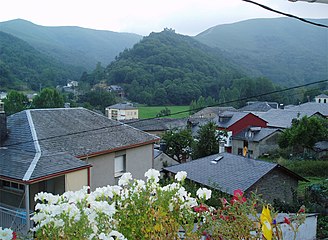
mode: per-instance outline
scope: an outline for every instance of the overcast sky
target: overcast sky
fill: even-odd
[[[162,31],[165,27],[175,29],[177,33],[189,35],[195,35],[211,27],[221,24],[237,22],[245,19],[281,17],[281,15],[273,13],[252,4],[244,2],[240,0],[91,0],[1,0],[0,9],[0,22],[18,18],[28,20],[36,24],[46,26],[77,26],[102,30],[109,30],[117,32],[131,32],[146,36],[151,32],[157,32]],[[280,11],[306,18],[328,18],[328,4],[300,2],[293,3],[286,0],[255,0],[258,2]]]

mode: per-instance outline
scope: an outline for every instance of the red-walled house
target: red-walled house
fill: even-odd
[[[250,127],[259,127],[266,128],[267,126],[267,122],[259,117],[251,113],[232,111],[225,111],[218,116],[215,121],[218,126],[218,129],[227,131],[228,136],[225,140],[225,151],[229,153],[233,152],[232,151],[232,136],[234,136],[244,130]]]

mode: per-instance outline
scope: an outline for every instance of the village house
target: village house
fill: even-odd
[[[318,103],[323,103],[327,104],[328,102],[328,95],[324,94],[319,94],[321,95],[315,96],[315,102]]]
[[[256,159],[261,156],[268,154],[279,147],[278,142],[278,138],[282,131],[280,129],[270,128],[252,127],[248,127],[250,128],[245,129],[239,133],[232,137],[232,154],[247,156]]]
[[[187,171],[187,179],[206,187],[215,189],[233,196],[234,190],[241,189],[248,197],[253,191],[261,195],[262,199],[272,203],[276,200],[279,200],[287,203],[291,203],[298,186],[298,181],[307,181],[307,180],[284,167],[278,164],[253,159],[227,153],[220,153],[197,159],[186,163],[184,163],[164,168],[162,172],[170,174],[175,174],[180,171]]]
[[[120,121],[125,120],[138,119],[138,108],[134,107],[133,104],[129,103],[118,103],[120,104],[115,104],[105,108],[105,113],[108,118],[114,120]]]
[[[210,121],[214,122],[218,127],[218,130],[225,131],[227,135],[223,139],[226,152],[231,153],[233,152],[232,148],[233,148],[232,142],[233,136],[239,133],[245,129],[249,127],[260,127],[264,128],[267,127],[267,122],[259,117],[251,113],[235,111],[220,111],[222,112],[212,119],[196,118],[191,118],[192,126],[192,130],[195,134],[199,129],[200,127],[204,125]]]
[[[111,120],[103,116],[83,108],[63,108],[59,109],[40,109],[26,110],[9,116],[7,120],[3,110],[0,114],[1,118],[0,177],[0,226],[5,227],[15,221],[14,229],[20,230],[24,227],[30,228],[27,213],[31,212],[35,207],[34,194],[43,191],[59,194],[69,191],[79,190],[84,186],[90,186],[92,190],[98,187],[116,184],[120,176],[125,172],[131,172],[134,177],[142,179],[146,171],[154,166],[153,157],[153,145],[158,139],[157,137],[116,121]]]

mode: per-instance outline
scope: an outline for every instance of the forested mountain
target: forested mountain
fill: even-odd
[[[197,99],[201,96],[210,96],[219,101],[229,100],[227,99],[242,97],[246,94],[250,96],[275,89],[275,86],[267,79],[254,80],[244,78],[245,74],[241,72],[239,68],[230,63],[228,59],[224,58],[218,49],[211,48],[195,40],[191,37],[177,34],[171,29],[166,29],[159,33],[152,33],[137,44],[132,49],[126,50],[117,57],[106,69],[104,74],[110,84],[118,84],[123,86],[129,99],[141,103],[161,105],[164,104],[190,104],[191,101]],[[85,76],[84,80],[89,79]]]
[[[61,62],[77,66],[82,66],[87,70],[93,70],[98,62],[107,65],[113,60],[117,54],[126,48],[130,48],[142,38],[140,35],[128,33],[120,33],[109,31],[104,31],[89,29],[78,27],[45,27],[34,24],[25,20],[18,19],[0,23],[0,31],[2,31],[13,35],[27,42],[36,49],[43,53],[55,58]]]
[[[279,84],[291,86],[292,85],[301,84],[326,79],[328,75],[328,32],[326,28],[319,27],[312,25],[293,19],[287,18],[276,18],[272,19],[255,19],[229,24],[215,26],[199,34],[194,38],[212,47],[216,47],[224,51],[226,55],[232,58],[234,62],[243,67],[248,69],[248,73],[257,76],[264,76]],[[328,19],[313,20],[313,21],[328,24]]]
[[[78,79],[80,76],[81,69],[74,66],[66,65],[39,52],[27,43],[11,35],[0,31],[0,86],[1,90],[5,89],[26,90],[32,89],[37,90],[40,86],[44,87],[49,86],[55,86],[58,84],[66,84],[68,79]]]

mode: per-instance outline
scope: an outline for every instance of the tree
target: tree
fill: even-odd
[[[192,150],[192,155],[193,159],[195,159],[211,155],[219,152],[219,143],[222,138],[223,132],[217,130],[217,126],[214,122],[210,122],[206,124],[202,126],[201,126],[197,133],[196,139],[194,142]]]
[[[193,140],[191,130],[186,128],[187,129],[177,130],[179,129],[170,130],[163,134],[162,139],[163,140],[165,141],[166,145],[166,149],[167,150],[163,151],[171,157],[178,160],[178,162],[185,162],[186,159],[189,153],[189,148],[190,150]]]
[[[83,104],[84,106],[88,106],[88,108],[92,107],[91,108],[105,112],[105,108],[108,106],[115,104],[116,102],[114,94],[106,91],[106,90],[99,88],[96,89],[96,90],[85,93],[84,95],[80,96],[79,103]]]
[[[284,148],[291,147],[294,152],[302,152],[306,148],[312,148],[316,142],[328,139],[328,120],[320,117],[315,116],[309,117],[305,116],[300,119],[294,119],[290,128],[287,128],[280,136],[278,141],[279,147]]]
[[[4,100],[5,111],[7,115],[10,115],[24,110],[28,108],[29,106],[29,101],[27,97],[22,93],[15,91],[10,91],[7,95],[7,96]]]
[[[155,116],[158,117],[162,117],[167,116],[171,114],[171,110],[169,108],[165,107],[164,109],[160,110],[160,112]]]
[[[51,88],[46,88],[42,90],[40,94],[35,97],[32,103],[32,108],[59,108],[64,107],[64,99],[62,95],[56,90]]]

